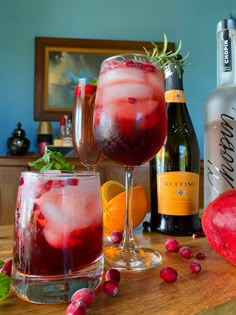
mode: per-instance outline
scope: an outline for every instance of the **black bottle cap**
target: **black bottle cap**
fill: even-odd
[[[222,20],[217,23],[216,32],[217,33],[223,30],[234,29],[236,29],[236,19],[224,19]]]

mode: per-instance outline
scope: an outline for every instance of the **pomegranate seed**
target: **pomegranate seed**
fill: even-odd
[[[167,282],[171,283],[176,281],[177,279],[178,274],[176,270],[174,268],[170,267],[165,267],[160,270],[160,277]]]
[[[133,104],[135,104],[137,100],[136,98],[132,97],[128,97],[128,103]]]
[[[5,260],[3,265],[1,269],[0,268],[0,272],[5,274],[9,276],[9,277],[11,276],[12,264],[12,259],[8,258],[10,259],[7,259]]]
[[[73,302],[69,304],[66,311],[66,315],[85,315],[86,313],[86,306],[84,302],[80,301],[73,301]]]
[[[136,65],[136,63],[132,60],[126,60],[122,62],[121,65],[125,67],[135,67]]]
[[[197,273],[201,271],[201,265],[200,263],[195,261],[191,261],[189,265],[190,269],[192,273]]]
[[[40,210],[40,206],[36,203],[34,203],[33,207],[33,211],[39,211]]]
[[[71,178],[66,180],[66,184],[72,186],[77,186],[79,184],[79,180],[75,178]]]
[[[185,247],[181,247],[179,250],[180,255],[184,258],[188,258],[187,259],[191,257],[192,255],[192,249],[190,247],[184,246]]]
[[[172,238],[168,238],[165,243],[165,245],[166,249],[170,252],[175,252],[179,251],[180,247],[180,245],[178,241],[176,239]]]
[[[19,186],[23,185],[24,183],[24,178],[22,176],[20,179]]]
[[[120,272],[116,269],[112,268],[108,270],[105,275],[105,279],[108,280],[113,280],[118,283],[119,283],[120,279]]]
[[[53,187],[56,188],[61,188],[65,186],[65,181],[63,180],[55,180],[57,181],[53,181]]]
[[[45,184],[44,186],[45,188],[46,193],[47,192],[51,189],[53,185],[53,181],[52,180],[48,180]]]
[[[88,288],[83,288],[78,290],[72,295],[71,300],[71,302],[77,301],[81,301],[86,305],[84,306],[88,307],[93,304],[93,303],[95,299],[95,292],[92,290]]]
[[[144,221],[142,225],[143,225],[143,229],[145,230],[149,230],[148,229],[150,226],[150,222],[146,221]]]
[[[200,252],[196,254],[196,258],[200,260],[204,260],[206,257],[206,255],[204,253]]]
[[[106,70],[113,69],[119,66],[120,64],[118,61],[114,60],[108,60],[110,61],[106,61],[102,70],[101,69],[101,73],[105,72]]]
[[[104,293],[106,293],[108,295],[115,296],[117,295],[119,290],[118,283],[116,281],[112,280],[107,280],[105,281],[104,281],[103,285],[103,289]]]
[[[123,234],[121,232],[117,231],[114,231],[112,232],[110,237],[113,244],[120,244],[123,238]]]
[[[156,69],[155,66],[149,63],[145,63],[143,66],[144,70],[148,72],[155,72]]]

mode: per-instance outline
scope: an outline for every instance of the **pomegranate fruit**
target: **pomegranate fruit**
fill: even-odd
[[[202,227],[208,241],[211,247],[220,255],[227,260],[236,265],[236,237],[235,239],[236,231],[236,189],[231,189],[224,192],[211,202],[206,208],[203,214],[202,221]]]

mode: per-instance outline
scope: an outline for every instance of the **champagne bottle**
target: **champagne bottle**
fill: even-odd
[[[229,189],[236,188],[236,19],[225,19],[218,22],[216,31],[217,41],[217,86],[210,94],[207,98],[205,104],[204,159],[204,206],[206,206],[222,192]]]
[[[168,129],[166,138],[163,147],[156,156],[150,163],[151,197],[151,229],[165,234],[174,235],[192,235],[192,233],[201,229],[199,218],[199,186],[200,156],[198,140],[187,108],[183,86],[183,74],[182,63],[180,62],[173,65],[166,65],[165,70],[166,90],[165,95],[168,119]]]

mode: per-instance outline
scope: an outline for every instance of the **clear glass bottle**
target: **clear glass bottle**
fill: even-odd
[[[162,148],[155,158],[150,162],[151,196],[151,230],[170,235],[192,235],[192,233],[201,229],[199,218],[199,183],[200,161],[200,156],[198,140],[187,108],[183,86],[183,71],[182,67],[167,66],[165,70],[166,85],[165,100],[166,98],[168,121],[168,130],[166,139]]]
[[[217,43],[217,87],[210,94],[207,98],[205,104],[204,147],[204,205],[205,207],[221,193],[226,190],[236,187],[236,98],[236,19],[225,19],[218,22],[216,31]]]

